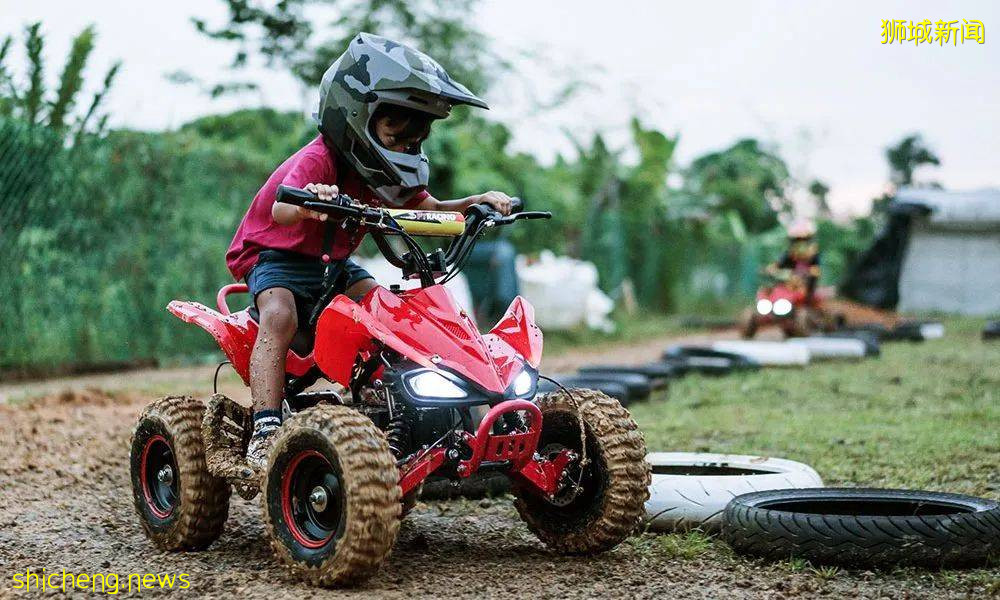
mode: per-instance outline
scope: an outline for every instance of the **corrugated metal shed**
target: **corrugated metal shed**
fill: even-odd
[[[990,189],[967,192],[953,192],[935,189],[905,188],[898,192],[893,202],[892,210],[911,212],[910,238],[903,262],[899,283],[899,309],[906,311],[940,311],[976,315],[1000,315],[1000,189]]]
[[[897,193],[892,204],[892,209],[899,210],[908,207],[921,208],[928,212],[928,223],[933,226],[953,228],[993,229],[1000,226],[1000,189],[994,188],[962,192],[928,188],[902,188]]]

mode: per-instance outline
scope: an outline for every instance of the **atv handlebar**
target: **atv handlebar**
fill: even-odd
[[[316,194],[303,189],[279,184],[276,196],[277,202],[295,205],[340,219],[352,219],[372,228],[371,233],[380,251],[391,264],[404,270],[404,276],[420,275],[422,285],[432,285],[437,276],[444,275],[443,283],[460,271],[478,237],[490,227],[511,224],[519,220],[546,219],[551,218],[551,212],[523,212],[524,202],[519,198],[511,198],[511,213],[505,216],[488,204],[473,204],[466,209],[464,227],[444,252],[426,254],[393,217],[393,213],[389,210],[362,204],[342,193],[332,200],[320,200]],[[385,234],[400,235],[410,251],[404,256],[398,255],[385,238]],[[431,258],[436,262],[437,266],[431,265]]]

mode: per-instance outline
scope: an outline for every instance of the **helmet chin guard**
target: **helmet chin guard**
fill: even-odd
[[[362,33],[354,38],[345,53],[332,64],[323,77],[317,118],[320,132],[329,140],[385,204],[397,207],[402,206],[427,185],[429,178],[429,160],[418,148],[416,153],[397,152],[384,147],[372,133],[371,120],[381,104],[392,104],[424,113],[431,119],[447,118],[453,105],[462,104],[488,108],[484,102],[459,83],[452,80],[439,64],[423,53],[383,37]]]

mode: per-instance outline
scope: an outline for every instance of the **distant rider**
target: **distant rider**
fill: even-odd
[[[820,258],[818,246],[815,238],[816,234],[816,228],[814,222],[801,220],[793,223],[788,229],[788,239],[789,245],[787,251],[779,261],[768,266],[766,272],[775,278],[790,281],[796,281],[804,285],[807,293],[806,301],[812,304],[820,273]]]

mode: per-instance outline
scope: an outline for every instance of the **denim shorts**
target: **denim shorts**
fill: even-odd
[[[287,288],[294,295],[299,324],[306,324],[323,291],[324,277],[327,265],[318,258],[284,250],[265,250],[260,253],[257,262],[245,278],[255,306],[257,295],[269,288]],[[372,277],[366,270],[348,258],[329,263],[336,293],[343,293],[355,283]]]

